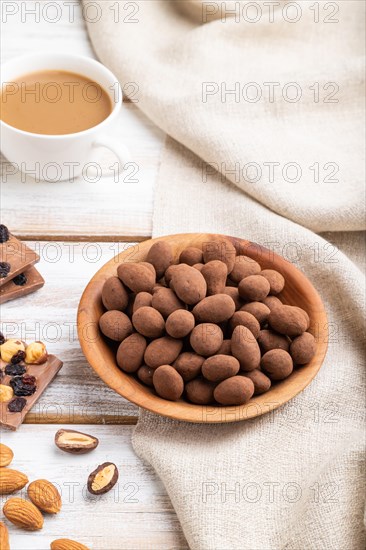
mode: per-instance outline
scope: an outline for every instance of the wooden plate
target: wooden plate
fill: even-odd
[[[262,246],[240,239],[210,234],[179,234],[146,241],[129,248],[104,265],[93,277],[83,293],[78,310],[78,333],[81,346],[88,361],[94,370],[107,385],[128,400],[145,409],[164,416],[184,421],[200,423],[217,423],[232,422],[256,417],[275,409],[292,399],[308,385],[321,367],[327,350],[328,334],[327,318],[321,298],[308,279],[291,263]],[[235,246],[238,252],[251,257],[259,262],[263,269],[272,268],[281,272],[286,280],[285,290],[279,296],[284,303],[299,306],[308,312],[311,320],[310,331],[316,338],[317,348],[315,356],[309,364],[296,370],[285,380],[272,386],[270,390],[264,394],[254,397],[245,405],[228,407],[195,405],[184,401],[172,402],[163,399],[156,395],[153,390],[143,385],[133,376],[122,372],[118,367],[115,360],[115,353],[100,334],[98,327],[98,321],[104,310],[102,305],[101,296],[102,287],[106,279],[116,274],[119,263],[144,261],[151,246],[159,239],[169,242],[177,259],[184,248],[191,246],[202,248],[202,244],[216,241],[221,238],[229,239]]]

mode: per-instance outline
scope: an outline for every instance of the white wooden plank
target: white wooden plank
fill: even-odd
[[[77,53],[81,55],[94,55],[93,50],[85,26],[79,2],[65,2],[61,1],[53,2],[46,0],[28,0],[24,2],[3,2],[2,11],[2,37],[4,46],[1,52],[1,61],[5,62],[15,56],[40,51],[48,51],[70,53]]]
[[[154,183],[158,173],[163,136],[132,103],[125,105],[113,133],[118,139],[127,144],[131,152],[132,165],[122,173],[122,181],[115,182],[113,176],[105,177],[94,183],[90,181],[93,177],[91,172],[86,178],[81,177],[72,182],[63,182],[49,183],[41,181],[37,182],[29,176],[25,178],[18,172],[13,175],[9,172],[8,163],[2,163],[2,181],[1,188],[2,222],[13,228],[17,236],[35,238],[41,237],[56,238],[80,238],[101,239],[113,237],[145,237],[151,234]],[[103,154],[94,160],[104,168],[113,165],[116,161],[112,154]]]
[[[76,317],[79,300],[86,285],[95,272],[107,261],[130,246],[139,246],[123,243],[95,243],[75,242],[71,243],[51,242],[29,242],[29,246],[38,252],[41,259],[37,267],[45,280],[45,286],[35,293],[20,299],[1,305],[1,321],[4,334],[21,338],[26,341],[40,340],[45,342],[50,353],[57,355],[65,364],[55,380],[49,387],[29,415],[28,421],[45,423],[60,422],[80,422],[85,423],[106,422],[134,422],[137,414],[137,408],[106,387],[87,364],[79,345],[76,328]]]
[[[2,222],[12,227],[18,236],[34,238],[47,237],[52,239],[59,238],[107,239],[125,237],[129,239],[151,235],[151,226],[154,184],[159,167],[160,155],[165,137],[163,133],[137,109],[137,104],[125,103],[124,108],[111,134],[129,147],[134,165],[125,170],[116,184],[113,176],[104,176],[94,184],[90,180],[94,178],[91,172],[73,182],[53,183],[36,182],[29,175],[25,178],[18,172],[12,175],[10,166],[2,158],[1,167],[1,188]],[[27,2],[9,2],[17,12],[3,17],[2,34],[2,61],[9,61],[12,57],[26,53],[42,51],[67,52],[95,57],[82,19],[80,2],[53,2],[28,0]],[[100,149],[93,160],[104,169],[116,163],[116,158]],[[36,21],[37,16],[29,12],[33,9],[39,10],[40,18]],[[69,16],[73,4],[74,18]],[[59,12],[52,6],[59,4]],[[52,23],[59,15],[61,20]]]
[[[0,432],[1,441],[12,448],[15,456],[12,467],[24,472],[32,480],[43,478],[50,480],[58,486],[62,495],[63,505],[62,511],[56,516],[46,516],[43,530],[35,533],[27,533],[13,526],[6,520],[10,533],[11,550],[47,550],[52,540],[65,537],[77,540],[96,550],[132,550],[139,549],[144,550],[183,549],[187,548],[180,526],[170,501],[161,483],[152,470],[141,462],[134,453],[131,446],[132,426],[76,426],[75,428],[97,436],[100,441],[98,448],[89,454],[78,456],[66,454],[57,449],[53,442],[57,426],[37,426],[23,425],[18,433]],[[105,495],[98,497],[90,496],[86,490],[87,477],[98,465],[107,461],[114,462],[119,469],[120,477],[116,489]],[[7,497],[1,497],[2,506]],[[20,494],[25,495],[24,489]]]

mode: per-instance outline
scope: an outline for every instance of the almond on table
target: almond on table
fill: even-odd
[[[9,535],[8,530],[6,526],[3,522],[0,522],[0,549],[3,550],[10,550],[9,539]]]
[[[9,465],[12,462],[14,455],[13,451],[7,446],[4,444],[0,443],[0,467],[5,467]]]
[[[78,542],[74,541],[70,539],[58,539],[54,541],[53,541],[50,546],[51,550],[89,550],[89,548],[82,544]]]
[[[40,479],[32,482],[28,487],[27,492],[30,499],[41,511],[51,514],[55,514],[59,513],[62,507],[62,501],[59,492],[55,486],[50,482],[44,479]]]
[[[4,503],[3,512],[6,518],[16,526],[28,530],[33,531],[42,529],[44,521],[44,519],[41,513],[35,505],[21,498],[11,498]]]
[[[59,429],[55,436],[55,443],[58,448],[63,451],[73,454],[83,454],[91,451],[95,449],[99,444],[99,440],[94,436],[73,430],[65,429]]]
[[[27,476],[21,472],[12,469],[6,468],[0,468],[0,494],[2,495],[11,494],[15,492],[20,490],[26,486],[29,480]]]
[[[112,489],[118,481],[119,473],[117,468],[115,464],[108,462],[101,465],[89,475],[88,482],[88,491],[92,494],[97,495],[101,495],[106,493]]]

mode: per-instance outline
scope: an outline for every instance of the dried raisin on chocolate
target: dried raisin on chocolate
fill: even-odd
[[[21,412],[24,408],[27,402],[25,398],[21,397],[16,397],[11,400],[8,404],[8,410],[11,412]]]
[[[25,274],[23,273],[22,273],[13,278],[13,282],[15,285],[20,286],[24,286],[27,282],[27,278]]]
[[[7,262],[0,262],[0,278],[4,278],[9,274],[11,267],[9,263]]]
[[[11,364],[17,364],[25,360],[26,355],[25,351],[21,350],[19,350],[11,359]]]
[[[13,389],[15,396],[29,396],[34,394],[37,388],[36,383],[36,377],[26,374],[22,376],[16,376],[10,381],[10,385]]]
[[[8,228],[5,225],[1,224],[0,225],[0,243],[3,243],[8,241],[10,236]]]
[[[6,375],[13,376],[19,376],[25,374],[27,369],[25,365],[21,364],[17,363],[19,364],[9,364],[5,367],[5,371]]]

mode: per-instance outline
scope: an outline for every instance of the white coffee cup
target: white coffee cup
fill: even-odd
[[[23,76],[40,70],[59,70],[80,74],[101,85],[110,96],[113,107],[109,116],[96,126],[76,133],[63,135],[53,135],[37,134],[21,130],[0,120],[1,143],[1,150],[6,159],[20,171],[31,175],[36,179],[54,181],[72,180],[82,173],[88,163],[95,160],[95,147],[106,147],[114,153],[123,167],[130,157],[128,150],[125,146],[107,135],[108,131],[120,112],[123,104],[123,96],[121,87],[116,76],[102,64],[91,58],[69,54],[49,53],[40,53],[22,56],[9,61],[1,67],[1,88],[3,92],[10,89],[5,87]]]

